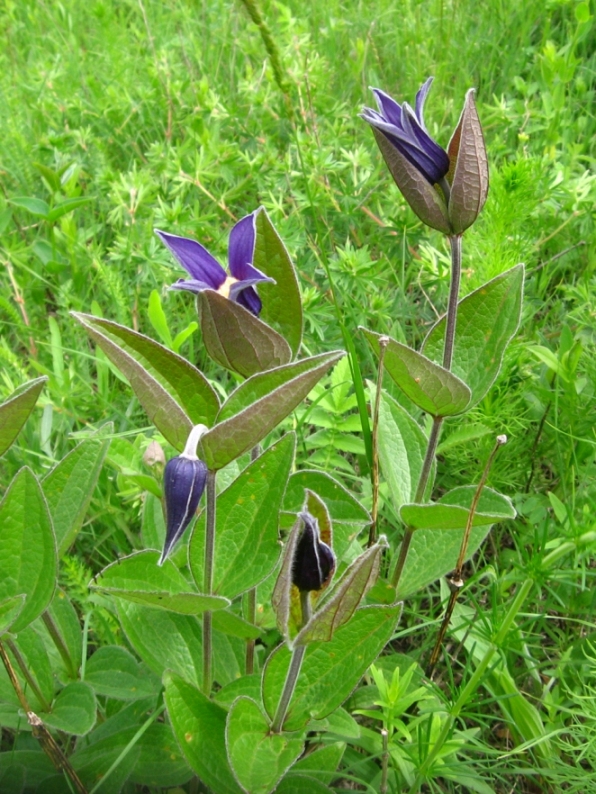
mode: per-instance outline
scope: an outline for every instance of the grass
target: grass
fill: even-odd
[[[24,463],[43,473],[72,446],[73,435],[113,420],[118,434],[64,581],[83,604],[86,575],[139,544],[141,489],[128,473],[143,470],[142,454],[152,435],[137,402],[103,359],[97,360],[68,312],[90,310],[156,336],[148,314],[149,294],[158,290],[174,336],[195,319],[192,301],[165,288],[179,275],[152,232],[155,227],[197,237],[223,260],[233,220],[265,204],[299,268],[306,312],[304,348],[313,353],[343,345],[330,287],[356,344],[365,378],[375,378],[374,361],[355,330],[361,323],[417,346],[447,298],[448,253],[441,236],[422,227],[389,179],[358,110],[370,101],[370,84],[409,100],[429,73],[436,77],[426,116],[433,134],[445,144],[457,121],[465,91],[475,85],[491,161],[491,192],[481,219],[464,239],[464,293],[522,260],[528,268],[523,323],[496,385],[469,419],[482,434],[469,444],[457,443],[458,420],[447,423],[437,485],[444,490],[476,477],[498,432],[511,438],[492,470],[490,484],[513,496],[520,515],[515,522],[496,528],[468,571],[472,582],[460,615],[465,652],[447,658],[442,687],[448,701],[473,674],[475,659],[470,638],[495,635],[518,584],[529,577],[536,581],[511,638],[500,648],[501,672],[493,670],[466,706],[456,727],[471,776],[498,791],[589,791],[594,767],[593,660],[593,546],[595,491],[595,267],[594,228],[596,120],[594,116],[595,34],[587,2],[494,0],[479,4],[464,0],[333,0],[307,8],[297,1],[259,4],[278,51],[285,96],[276,80],[260,33],[241,2],[68,0],[62,2],[6,2],[0,12],[0,137],[0,393],[40,373],[50,377],[38,410],[3,461],[3,483]],[[417,659],[430,650],[433,633],[422,628],[440,613],[439,584],[407,604],[398,649]],[[89,202],[50,225],[14,200],[23,197],[45,200],[87,197]],[[336,472],[369,499],[362,457],[342,454]],[[379,750],[372,738],[346,757],[345,777],[375,775],[361,766]],[[453,775],[429,777],[429,791],[460,791],[455,754]],[[183,351],[211,376],[214,372],[195,333]],[[306,446],[330,466],[342,450],[319,438]],[[93,629],[107,643],[118,629],[107,613]],[[391,506],[384,501],[380,518],[391,533]],[[549,735],[550,757],[540,749]],[[552,565],[555,550],[569,549]],[[314,427],[304,424],[305,442]]]

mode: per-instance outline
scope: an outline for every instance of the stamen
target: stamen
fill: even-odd
[[[221,295],[226,298],[229,298],[232,285],[238,282],[238,279],[230,276],[227,276],[224,282],[217,291]]]

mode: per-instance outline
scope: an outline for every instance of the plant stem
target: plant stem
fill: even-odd
[[[461,235],[457,235],[449,237],[452,264],[451,271],[451,281],[447,312],[443,359],[443,367],[448,370],[451,370],[454,347],[457,317],[458,299],[461,275],[461,258],[462,252],[461,239]]]
[[[369,534],[368,546],[371,547],[377,540],[378,509],[379,493],[379,473],[378,440],[379,415],[384,369],[384,359],[387,346],[389,342],[389,337],[382,335],[379,339],[379,364],[374,408],[372,438],[372,494],[371,523]]]
[[[71,657],[63,637],[48,610],[45,610],[41,616],[43,621],[67,669],[69,676],[74,679],[78,678],[76,664]]]
[[[293,648],[292,657],[280,699],[271,727],[272,733],[280,733],[286,716],[288,707],[294,692],[297,681],[306,649],[306,645],[302,645]],[[300,591],[300,599],[302,615],[301,627],[305,627],[311,616],[311,604],[309,591]]]
[[[256,587],[250,589],[246,595],[246,618],[252,625],[256,625],[256,610],[257,592]],[[245,662],[246,674],[250,676],[254,671],[255,641],[253,638],[246,641],[246,653]],[[251,463],[257,460],[262,451],[261,445],[257,444],[251,451]]]
[[[207,475],[206,494],[206,524],[204,570],[204,593],[211,596],[213,589],[213,573],[215,538],[216,520],[216,471],[209,471]],[[204,611],[203,616],[203,689],[208,698],[211,692],[212,684],[212,611]]]
[[[35,679],[31,673],[26,662],[18,649],[12,640],[8,639],[6,641],[6,645],[11,652],[27,683],[40,704],[44,712],[49,712],[51,707],[41,691]]]
[[[379,790],[380,794],[387,794],[388,788],[388,763],[389,759],[388,740],[388,731],[382,728],[381,732],[383,748],[382,759],[382,776]]]

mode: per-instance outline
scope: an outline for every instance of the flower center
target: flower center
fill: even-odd
[[[221,295],[226,298],[229,298],[232,285],[238,282],[238,279],[230,276],[227,276],[224,282],[217,291]]]

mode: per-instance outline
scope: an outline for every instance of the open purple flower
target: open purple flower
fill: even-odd
[[[229,274],[201,244],[190,238],[180,237],[156,229],[158,235],[191,277],[190,279],[179,279],[171,288],[198,293],[205,290],[213,290],[239,304],[256,316],[261,312],[262,304],[255,287],[260,282],[276,282],[253,266],[256,233],[255,222],[255,211],[240,220],[231,230],[228,249]]]
[[[434,78],[429,77],[416,94],[415,111],[405,102],[401,105],[380,89],[372,89],[378,106],[378,111],[366,107],[360,116],[373,127],[383,133],[387,140],[433,185],[441,182],[448,172],[450,163],[448,153],[432,139],[425,126],[423,112],[424,104]]]

